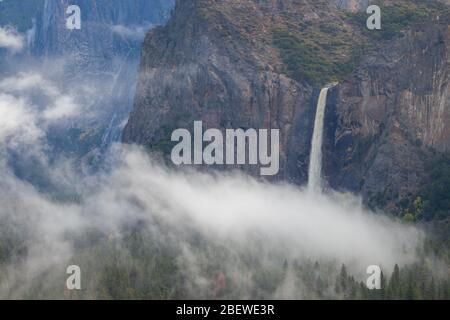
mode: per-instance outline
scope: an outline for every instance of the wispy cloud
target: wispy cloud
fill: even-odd
[[[0,25],[0,48],[4,48],[14,53],[21,51],[23,49],[25,42],[25,37],[19,33],[14,29],[9,27],[1,27]]]
[[[57,86],[40,74],[35,72],[21,73],[14,76],[6,78],[0,81],[0,149],[5,146],[10,148],[18,144],[38,146],[37,140],[41,139],[45,134],[47,128],[50,124],[77,116],[81,111],[81,107],[76,103],[75,98],[60,91]],[[41,103],[35,103],[36,97],[40,97]]]
[[[133,26],[115,25],[111,27],[112,31],[116,34],[124,38],[126,38],[132,40],[140,40],[144,39],[145,35],[152,26],[151,24],[147,24],[149,25],[137,26]]]
[[[36,113],[26,100],[21,98],[17,98],[13,95],[2,93],[0,91],[0,145],[4,145],[6,144],[10,147],[18,144],[31,143],[42,137],[43,132],[36,123]]]

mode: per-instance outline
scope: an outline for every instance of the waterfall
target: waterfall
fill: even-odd
[[[320,93],[318,101],[314,126],[314,130],[311,145],[311,149],[309,166],[308,183],[308,189],[313,192],[322,192],[322,150],[324,122],[325,111],[326,107],[328,90],[337,84],[334,83],[323,88]]]

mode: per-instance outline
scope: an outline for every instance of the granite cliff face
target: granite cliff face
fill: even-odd
[[[395,8],[392,1],[386,1],[385,30],[374,37],[365,30],[366,13],[350,13],[339,8],[346,8],[356,12],[364,8],[365,1],[215,1],[200,0],[196,1],[178,1],[171,19],[165,27],[156,28],[148,34],[143,46],[140,75],[134,109],[123,135],[124,142],[140,144],[167,153],[171,150],[170,135],[174,128],[192,128],[194,120],[202,120],[205,127],[222,128],[277,128],[281,134],[281,158],[279,179],[301,184],[306,183],[314,117],[319,88],[329,81],[339,80],[340,84],[330,92],[327,108],[324,150],[324,173],[331,188],[361,193],[367,204],[396,211],[399,202],[416,194],[422,182],[428,178],[424,165],[434,154],[448,151],[450,145],[448,85],[449,15],[446,5],[402,2]],[[405,22],[406,17],[411,17],[411,23]]]
[[[328,131],[329,142],[325,159],[328,163],[327,173],[332,187],[361,192],[368,203],[374,206],[385,206],[394,211],[399,211],[398,203],[403,199],[411,198],[419,192],[422,183],[427,179],[425,167],[432,160],[436,153],[447,153],[450,149],[450,131],[449,64],[450,36],[448,24],[428,24],[408,30],[403,38],[392,41],[375,54],[364,59],[356,71],[337,87],[335,108],[330,110],[338,115],[336,123],[329,122]]]
[[[305,1],[178,1],[172,17],[165,27],[155,29],[147,36],[143,48],[140,75],[134,109],[124,132],[124,142],[141,144],[166,152],[170,151],[170,134],[176,128],[191,128],[194,120],[202,120],[207,128],[237,128],[280,129],[281,154],[279,179],[292,179],[303,183],[306,179],[308,150],[314,114],[314,87],[307,82],[295,79],[284,72],[284,63],[272,40],[274,30],[287,29],[291,23],[307,22],[316,25],[323,19],[329,21],[340,17],[328,15],[336,8],[335,4],[323,1],[319,4]]]

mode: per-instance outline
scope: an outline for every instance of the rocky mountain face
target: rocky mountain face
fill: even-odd
[[[171,151],[170,135],[175,128],[192,129],[194,120],[202,120],[207,128],[235,128],[280,129],[281,154],[279,179],[301,184],[306,184],[311,140],[318,92],[327,82],[339,80],[340,84],[330,92],[327,107],[324,153],[324,173],[331,188],[362,193],[366,203],[395,211],[397,204],[405,198],[415,194],[427,175],[423,166],[434,154],[448,151],[450,141],[449,132],[448,67],[449,22],[448,5],[438,2],[383,1],[384,29],[376,34],[366,29],[365,1],[314,1],[270,0],[224,1],[198,0],[194,1],[177,1],[173,14],[167,25],[153,30],[148,34],[143,45],[140,74],[134,108],[123,135],[123,142],[140,144],[167,154]]]
[[[353,12],[358,11],[364,10],[369,4],[369,0],[335,0],[335,2],[338,7],[339,8],[348,10]]]
[[[420,191],[421,184],[427,179],[426,166],[436,154],[450,152],[450,99],[449,94],[450,30],[447,23],[417,26],[407,31],[402,38],[392,41],[374,54],[364,58],[357,70],[337,87],[335,105],[331,106],[328,127],[328,144],[326,160],[329,166],[327,170],[331,187],[361,192],[369,204],[387,206],[392,210],[400,210],[397,206],[398,200],[412,197]],[[334,116],[338,119],[333,126]]]
[[[279,53],[272,41],[273,31],[280,29],[286,29],[290,23],[306,22],[316,25],[322,17],[331,22],[329,13],[336,5],[323,1],[320,6],[303,1],[178,1],[172,17],[165,27],[156,29],[147,36],[143,48],[140,75],[134,109],[124,133],[124,141],[141,144],[170,153],[170,134],[176,128],[191,128],[194,120],[202,120],[207,128],[239,128],[280,129],[281,144],[280,179],[298,176],[304,180],[307,169],[307,157],[314,110],[314,88],[310,84],[296,80],[282,72],[284,65]],[[296,168],[296,163],[290,163],[291,158],[295,162],[298,157],[302,158],[301,168]]]

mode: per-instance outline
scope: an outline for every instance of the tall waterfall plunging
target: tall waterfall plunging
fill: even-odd
[[[313,134],[311,145],[311,149],[309,166],[308,183],[308,190],[315,192],[322,192],[322,148],[323,140],[324,120],[327,98],[328,90],[332,87],[336,85],[334,83],[330,85],[323,88],[320,93],[318,101]]]

